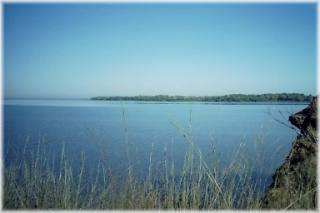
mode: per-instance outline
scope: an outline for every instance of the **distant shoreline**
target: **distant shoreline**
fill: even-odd
[[[100,96],[91,98],[90,100],[99,101],[128,101],[145,102],[170,103],[175,102],[173,103],[183,102],[181,103],[190,102],[201,102],[211,104],[248,104],[259,103],[265,104],[269,103],[278,104],[289,104],[304,103],[308,103],[312,100],[313,96],[311,95],[307,95],[296,93],[277,93],[271,94],[272,93],[268,94],[251,95],[239,94],[234,94],[219,96],[170,96],[166,95],[144,96]]]
[[[250,102],[212,102],[190,101],[179,102],[177,101],[166,102],[164,101],[120,101],[122,100],[112,101],[96,101],[88,99],[65,100],[41,99],[43,100],[35,99],[13,99],[9,100],[5,100],[3,103],[3,106],[49,106],[53,107],[70,106],[98,106],[126,104],[143,105],[184,105],[182,104],[194,105],[231,106],[246,106],[244,105],[251,106],[256,105],[256,106],[289,105],[303,105],[305,106],[309,104],[309,102]],[[96,104],[95,102],[100,102]]]
[[[108,102],[120,102],[136,104],[164,104],[162,105],[169,104],[195,104],[214,105],[307,105],[310,103],[308,102],[212,102],[192,101],[183,101],[185,102],[179,101],[173,101],[169,102],[161,101],[126,101],[116,100],[118,101],[112,100],[114,101],[105,101]]]

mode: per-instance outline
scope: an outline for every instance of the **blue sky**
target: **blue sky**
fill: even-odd
[[[158,94],[179,95],[219,95],[235,93],[253,94],[262,93],[293,92],[316,95],[316,4],[49,4],[4,4],[4,94],[6,98],[87,98],[100,95],[154,95]]]

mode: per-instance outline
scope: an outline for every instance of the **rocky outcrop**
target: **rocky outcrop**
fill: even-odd
[[[317,204],[317,177],[317,137],[317,100],[315,97],[308,107],[301,111],[289,117],[289,121],[300,130],[300,134],[297,137],[290,152],[285,161],[280,168],[278,168],[273,178],[273,182],[262,201],[262,207],[270,209],[315,209]]]

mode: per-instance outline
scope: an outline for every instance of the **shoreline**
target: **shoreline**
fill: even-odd
[[[250,106],[257,105],[262,105],[260,106],[266,105],[270,106],[275,105],[308,105],[308,102],[292,102],[286,101],[270,102],[272,101],[264,102],[260,101],[250,102],[241,101],[237,102],[219,101],[221,102],[205,101],[150,101],[128,100],[105,100],[75,99],[54,99],[56,100],[48,99],[8,99],[3,101],[2,105],[5,106],[65,106],[63,105],[70,106],[81,106],[85,103],[86,106],[101,106],[111,104],[109,105],[116,104],[135,104],[140,105],[138,104],[145,105],[151,104],[176,105],[190,104],[199,105],[221,105],[219,106],[237,105],[241,106],[246,105]]]

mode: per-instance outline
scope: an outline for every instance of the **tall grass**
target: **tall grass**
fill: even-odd
[[[182,170],[176,169],[174,158],[168,151],[167,145],[164,147],[161,161],[157,163],[154,157],[154,152],[160,152],[152,147],[148,160],[148,171],[146,177],[139,178],[133,174],[139,169],[135,166],[130,152],[131,146],[128,135],[125,110],[122,114],[124,142],[126,147],[127,166],[121,175],[113,175],[110,171],[110,166],[106,158],[101,158],[95,169],[94,176],[90,175],[89,169],[85,166],[86,156],[82,151],[79,155],[80,160],[78,165],[74,167],[74,162],[69,158],[66,144],[62,144],[59,156],[53,155],[43,141],[39,140],[35,149],[26,143],[23,149],[17,152],[9,164],[5,165],[4,176],[3,205],[5,209],[32,209],[36,208],[45,209],[256,209],[260,207],[260,201],[267,182],[261,178],[255,178],[254,169],[244,153],[244,143],[240,143],[231,160],[227,165],[221,165],[218,156],[213,152],[209,162],[193,141],[192,134],[191,114],[188,128],[184,129],[175,121],[171,120],[171,124],[184,139],[188,148],[184,157]]]

